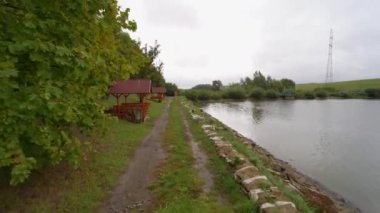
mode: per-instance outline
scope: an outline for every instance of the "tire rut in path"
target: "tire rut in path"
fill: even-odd
[[[198,173],[200,177],[204,183],[202,190],[202,194],[207,194],[211,192],[211,191],[214,186],[213,176],[209,170],[207,169],[208,157],[204,151],[200,148],[197,142],[195,142],[194,138],[190,130],[189,124],[186,118],[183,113],[183,111],[181,111],[181,117],[182,117],[184,121],[185,131],[185,135],[188,140],[190,143],[192,151],[193,156],[195,160],[195,164],[194,166],[198,172]]]
[[[164,160],[166,155],[164,150],[161,145],[162,141],[161,135],[165,131],[168,120],[168,113],[171,99],[169,99],[160,117],[155,121],[154,126],[150,133],[144,139],[135,151],[133,158],[129,161],[128,166],[124,173],[120,177],[117,185],[111,193],[106,203],[102,207],[98,212],[107,213],[138,212],[149,212],[153,211],[153,204],[151,191],[147,188],[153,183],[153,175],[154,171]]]

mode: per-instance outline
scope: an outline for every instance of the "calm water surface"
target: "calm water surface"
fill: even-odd
[[[250,101],[221,103],[208,103],[202,108],[207,112],[229,126],[268,150],[277,157],[290,163],[300,171],[312,177],[326,186],[352,202],[364,212],[380,212],[380,101],[376,100],[292,100],[288,101],[270,101],[254,102]]]

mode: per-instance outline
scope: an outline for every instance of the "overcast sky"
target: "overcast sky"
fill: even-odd
[[[261,70],[265,75],[269,75],[277,79],[284,78],[294,79],[297,83],[318,82],[324,82],[326,71],[328,52],[329,32],[332,27],[334,31],[333,63],[334,81],[380,77],[380,0],[323,0],[315,1],[293,0],[139,0],[119,0],[120,5],[131,9],[130,17],[138,23],[138,31],[131,35],[143,43],[153,44],[156,39],[161,46],[160,60],[164,63],[164,76],[167,81],[176,83],[180,88],[188,88],[201,83],[211,83],[212,80],[219,79],[225,84],[238,81],[245,76],[251,76],[255,70]]]

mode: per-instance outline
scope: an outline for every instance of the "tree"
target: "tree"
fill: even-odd
[[[213,88],[213,86],[209,84],[199,84],[191,88],[193,90],[212,90]]]
[[[281,82],[282,81],[276,80],[274,79],[271,84],[271,87],[270,88],[275,90],[279,92],[282,92],[284,88]]]
[[[151,79],[152,81],[152,85],[155,86],[164,86],[165,84],[165,80],[163,76],[162,70],[163,68],[163,64],[161,61],[157,61],[157,58],[160,53],[160,46],[156,41],[154,45],[155,46],[149,46],[149,48],[146,44],[142,49],[143,53],[146,57],[147,61],[146,62],[136,74],[132,75],[132,78],[137,79],[145,78],[147,79]]]
[[[256,87],[267,88],[267,84],[265,76],[259,71],[255,71],[254,75],[253,76],[252,85]]]
[[[213,90],[220,90],[223,86],[222,82],[219,80],[216,80],[212,81],[212,86]]]
[[[295,89],[295,82],[293,80],[289,79],[288,79],[284,78],[286,79],[281,79],[281,83],[283,88],[286,89]]]
[[[117,34],[116,38],[119,44],[118,47],[119,56],[118,59],[118,70],[119,74],[121,74],[123,79],[127,78],[130,76],[125,76],[125,74],[131,74],[138,73],[143,66],[147,63],[149,63],[148,59],[144,54],[141,48],[140,49],[140,44],[130,38],[129,34],[125,32],[121,32]]]
[[[76,136],[78,132],[89,132],[103,116],[103,109],[97,102],[105,93],[112,80],[128,76],[137,70],[140,62],[128,62],[129,59],[135,61],[135,57],[140,58],[139,53],[133,54],[125,53],[121,50],[134,42],[130,40],[126,41],[123,37],[122,29],[136,30],[136,23],[128,20],[129,10],[120,11],[116,0],[105,1],[101,0],[83,1],[72,0],[60,1],[36,0],[24,0],[14,1],[2,0],[0,4],[0,93],[0,168],[5,166],[9,169],[11,178],[10,183],[14,185],[24,181],[30,175],[31,171],[45,164],[56,164],[63,160],[68,160],[74,164],[78,164],[81,144]]]
[[[167,91],[167,93],[165,93],[169,96],[174,96],[175,92],[178,91],[178,88],[176,84],[172,83],[165,83],[165,87]]]

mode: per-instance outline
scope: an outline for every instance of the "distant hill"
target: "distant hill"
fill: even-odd
[[[337,89],[341,91],[346,91],[363,90],[369,88],[376,88],[380,89],[380,78],[376,79],[370,79],[358,80],[348,81],[336,82],[327,84],[323,83],[318,83],[298,84],[296,86],[296,90],[306,91],[309,90],[313,90],[317,88],[326,87],[332,87]]]

